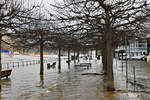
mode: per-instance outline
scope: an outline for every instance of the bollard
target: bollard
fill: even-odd
[[[51,66],[49,62],[47,65],[47,69],[50,69]]]
[[[14,61],[13,64],[13,69],[15,66],[14,65]]]

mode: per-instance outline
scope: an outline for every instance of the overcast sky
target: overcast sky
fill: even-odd
[[[61,2],[63,0],[29,0],[34,2],[37,3],[37,2],[41,3],[46,7],[48,7],[50,3],[51,4],[55,4],[55,2]]]
[[[49,12],[53,12],[54,11],[53,8],[50,6],[50,4],[55,4],[55,2],[61,2],[62,0],[20,0],[23,1],[24,4],[26,5],[29,6],[29,5],[32,6],[32,5],[39,5],[42,6],[42,9],[40,10],[40,13],[43,13],[44,14],[47,15],[47,11],[46,10],[48,10]],[[46,9],[46,10],[45,9]]]

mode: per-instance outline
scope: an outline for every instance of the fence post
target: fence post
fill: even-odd
[[[24,60],[22,63],[22,64],[24,68]]]
[[[13,69],[14,67],[14,61],[13,63]]]
[[[19,61],[18,63],[18,68],[19,66]]]

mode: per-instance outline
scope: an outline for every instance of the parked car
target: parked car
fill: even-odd
[[[147,61],[147,56],[143,56],[142,58],[141,56],[141,61]]]
[[[131,59],[136,60],[140,60],[146,55],[141,55],[137,56],[132,56]]]
[[[133,60],[137,60],[146,61],[147,60],[147,56],[145,55],[140,55],[138,56],[132,56],[131,59]]]

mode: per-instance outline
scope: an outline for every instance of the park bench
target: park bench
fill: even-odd
[[[56,62],[53,62],[52,66],[49,62],[47,65],[47,69],[54,68],[55,68]]]
[[[4,70],[6,71],[2,71],[1,73],[2,77],[1,75],[2,79],[4,77],[8,78],[9,75],[10,77],[12,70]]]
[[[72,60],[67,60],[66,63],[70,63],[71,61]]]

